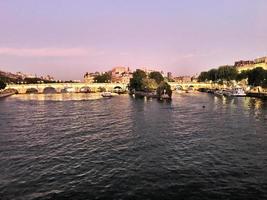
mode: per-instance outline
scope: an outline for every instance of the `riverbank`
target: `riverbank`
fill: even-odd
[[[161,96],[159,95],[155,92],[148,92],[138,91],[133,92],[135,93],[130,93],[131,95],[135,95],[137,97],[141,97],[152,98],[156,98],[161,100],[164,99],[171,99],[171,98],[169,95],[165,94],[161,95]]]
[[[260,93],[250,92],[246,94],[248,95],[246,96],[251,97],[260,98],[264,100],[267,100],[267,93]]]
[[[265,100],[267,100],[267,93],[265,92],[253,92],[253,90],[246,92],[246,96],[249,97],[259,98]],[[219,90],[214,89],[200,89],[199,91],[201,92],[214,94],[214,93]]]
[[[12,92],[7,92],[4,91],[0,92],[0,98],[2,98],[14,95],[16,93]]]

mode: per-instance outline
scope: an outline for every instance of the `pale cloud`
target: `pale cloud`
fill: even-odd
[[[99,53],[93,51],[89,49],[83,48],[1,48],[0,46],[0,55],[16,56],[29,57],[73,57],[86,56],[94,54],[94,55]]]
[[[181,54],[175,57],[170,58],[171,62],[174,63],[175,63],[188,60],[199,59],[205,57],[215,56],[216,54],[215,50],[214,52],[200,53],[195,53]]]
[[[214,52],[210,52],[206,53],[191,53],[183,55],[180,56],[181,59],[184,59],[198,57],[206,57],[214,55]]]

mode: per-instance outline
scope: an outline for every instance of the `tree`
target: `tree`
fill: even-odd
[[[235,80],[237,78],[238,74],[238,72],[236,68],[232,66],[222,66],[217,69],[212,69],[206,72],[201,72],[201,73],[198,78],[199,83],[200,82],[211,81],[217,81],[215,82],[221,81],[219,82]]]
[[[236,81],[240,81],[248,78],[248,73],[249,75],[250,70],[244,70],[240,72],[236,77]]]
[[[39,78],[26,78],[22,81],[25,82],[27,84],[36,84],[40,82],[41,81],[43,80]]]
[[[158,86],[157,82],[153,79],[148,78],[144,78],[143,80],[142,78],[142,89],[140,90],[147,92],[151,92],[156,90]]]
[[[248,84],[250,85],[257,86],[261,86],[266,82],[267,78],[267,71],[265,70],[261,67],[258,67],[253,69],[248,72]]]
[[[208,72],[201,72],[199,76],[198,77],[198,82],[204,82],[208,80]]]
[[[111,82],[111,72],[105,72],[104,74],[98,75],[94,78],[94,82],[99,83],[106,83]]]
[[[218,70],[216,69],[212,69],[208,71],[208,80],[215,81],[218,79]]]
[[[6,83],[0,79],[0,89],[4,89],[6,87]]]
[[[238,74],[238,72],[236,68],[232,66],[222,66],[218,68],[217,75],[217,79],[229,81],[231,80],[235,80]]]
[[[147,76],[145,72],[143,70],[137,69],[133,74],[133,78],[130,79],[130,82],[129,87],[131,90],[142,91],[143,87],[142,88],[143,82],[143,78],[144,80]]]
[[[149,78],[151,79],[154,79],[158,85],[159,84],[163,81],[164,81],[164,78],[160,72],[158,72],[154,71],[156,72],[152,72],[149,74]]]
[[[157,94],[159,97],[163,95],[164,93],[168,95],[170,97],[172,96],[172,92],[171,87],[167,82],[163,81],[159,84],[159,85],[157,89]]]

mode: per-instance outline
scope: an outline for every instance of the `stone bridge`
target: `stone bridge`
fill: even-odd
[[[19,94],[32,93],[57,93],[72,92],[76,93],[85,92],[99,92],[104,90],[112,92],[117,90],[121,90],[123,91],[128,90],[128,86],[127,84],[115,83],[48,83],[46,84],[43,83],[39,84],[13,84],[7,85],[6,89],[11,89],[15,92]],[[194,89],[205,88],[212,88],[212,84],[202,83],[185,83],[169,82],[170,85],[173,91],[174,90],[179,89],[183,90],[187,90],[190,88]]]
[[[58,93],[71,92],[75,93],[86,92],[98,92],[103,91],[103,90],[112,92],[118,90],[127,90],[127,84],[111,83],[90,83],[92,84],[86,83],[49,83],[45,84],[43,83],[41,84],[13,84],[7,85],[6,89],[14,90],[14,92],[19,94],[32,93]]]
[[[191,88],[192,89],[196,90],[200,88],[208,88],[210,89],[214,87],[215,86],[209,83],[193,82],[185,83],[173,82],[169,82],[169,86],[170,85],[172,90],[187,90]]]

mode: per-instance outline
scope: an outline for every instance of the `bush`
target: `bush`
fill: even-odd
[[[163,81],[159,84],[159,85],[157,89],[157,94],[159,97],[163,95],[163,94],[167,94],[170,98],[172,96],[172,92],[171,87],[167,82]]]
[[[6,83],[4,81],[0,80],[0,89],[4,89],[6,87]]]

